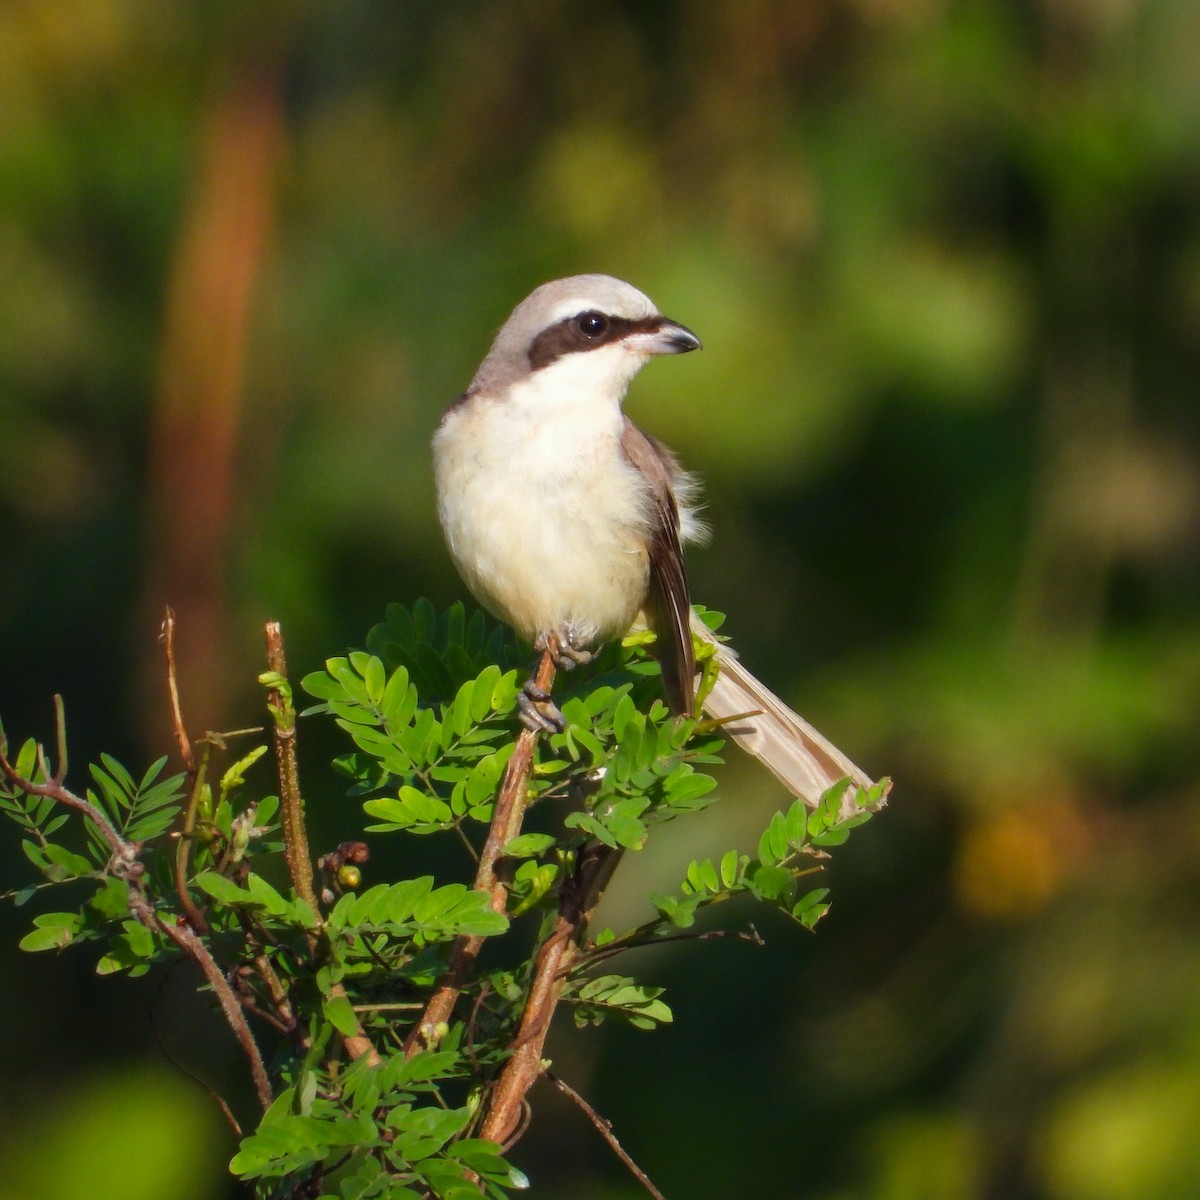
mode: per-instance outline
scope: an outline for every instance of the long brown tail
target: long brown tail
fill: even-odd
[[[726,644],[720,642],[693,612],[691,619],[692,632],[701,640],[716,648],[720,672],[703,706],[706,714],[718,720],[750,714],[723,727],[745,750],[762,762],[792,794],[814,807],[824,791],[847,776],[852,784],[842,806],[843,816],[858,811],[852,800],[854,787],[869,789],[874,782],[854,763],[750,673]]]

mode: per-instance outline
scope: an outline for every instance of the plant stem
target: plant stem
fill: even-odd
[[[287,866],[296,894],[310,906],[315,915],[320,913],[314,886],[314,874],[308,843],[296,754],[296,714],[289,685],[280,622],[268,621],[265,626],[266,653],[270,676],[267,706],[272,718],[273,739],[280,785],[280,810]]]
[[[273,738],[280,783],[280,809],[285,848],[285,857],[296,894],[307,903],[320,921],[320,911],[314,885],[314,872],[308,842],[298,770],[296,747],[296,714],[286,674],[286,663],[280,622],[270,621],[264,625],[269,673],[262,680],[268,683],[268,708],[273,719]],[[355,1060],[365,1056],[373,1066],[382,1061],[371,1040],[356,1025],[356,1032],[342,1038],[348,1054]],[[330,989],[330,998],[348,998],[344,986],[336,982]],[[310,950],[316,951],[326,935],[318,934],[310,938]]]

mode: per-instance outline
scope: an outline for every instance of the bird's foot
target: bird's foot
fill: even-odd
[[[538,686],[535,679],[531,678],[524,683],[517,699],[519,718],[524,726],[531,731],[551,733],[562,732],[566,727],[566,721],[560,710],[553,702],[548,692]]]
[[[592,661],[595,656],[593,652],[577,644],[575,636],[570,626],[564,625],[553,631],[541,635],[535,640],[534,647],[538,652],[549,653],[555,665],[559,670],[568,671]]]

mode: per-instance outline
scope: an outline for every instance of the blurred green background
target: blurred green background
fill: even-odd
[[[169,749],[157,631],[164,601],[176,605],[183,701],[193,732],[259,721],[262,620],[282,619],[295,676],[361,640],[389,601],[463,596],[435,529],[427,446],[441,407],[463,388],[509,309],[538,282],[585,269],[624,276],[704,339],[704,353],[653,366],[635,383],[629,411],[706,479],[713,542],[691,556],[695,598],[722,611],[746,660],[868,769],[896,777],[893,805],[834,859],[834,908],[815,937],[768,925],[765,951],[735,940],[677,945],[629,966],[668,988],[677,1024],[660,1035],[615,1030],[558,1037],[555,1067],[613,1121],[624,1144],[672,1200],[755,1196],[821,1200],[1188,1200],[1200,1194],[1200,521],[1200,8],[1191,0],[745,0],[728,3],[235,3],[231,0],[7,0],[0,13],[0,711],[12,738],[51,735],[50,693],[65,694],[76,772],[103,748],[138,766]],[[212,1101],[171,1059],[238,1099],[241,1062],[185,967],[140,981],[96,980],[86,954],[23,956],[14,947],[39,902],[0,914],[0,1198],[202,1200],[234,1194],[222,1173],[233,1143]],[[690,857],[745,843],[782,797],[761,771],[732,762],[722,805],[621,868],[608,919],[637,921]],[[545,1089],[517,1159],[545,1196],[613,1200],[641,1194],[583,1118]],[[302,730],[318,847],[354,832],[357,811],[320,772],[336,744]],[[0,839],[1,891],[29,877],[12,827]]]

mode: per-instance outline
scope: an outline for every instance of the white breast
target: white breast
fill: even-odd
[[[641,476],[623,460],[619,444],[624,422],[619,403],[629,379],[630,356],[615,348],[567,356],[513,386],[503,398],[473,397],[449,412],[434,438],[434,460],[440,517],[455,564],[478,601],[528,640],[566,626],[581,646],[625,633],[645,600],[648,576],[647,540],[649,501]]]

